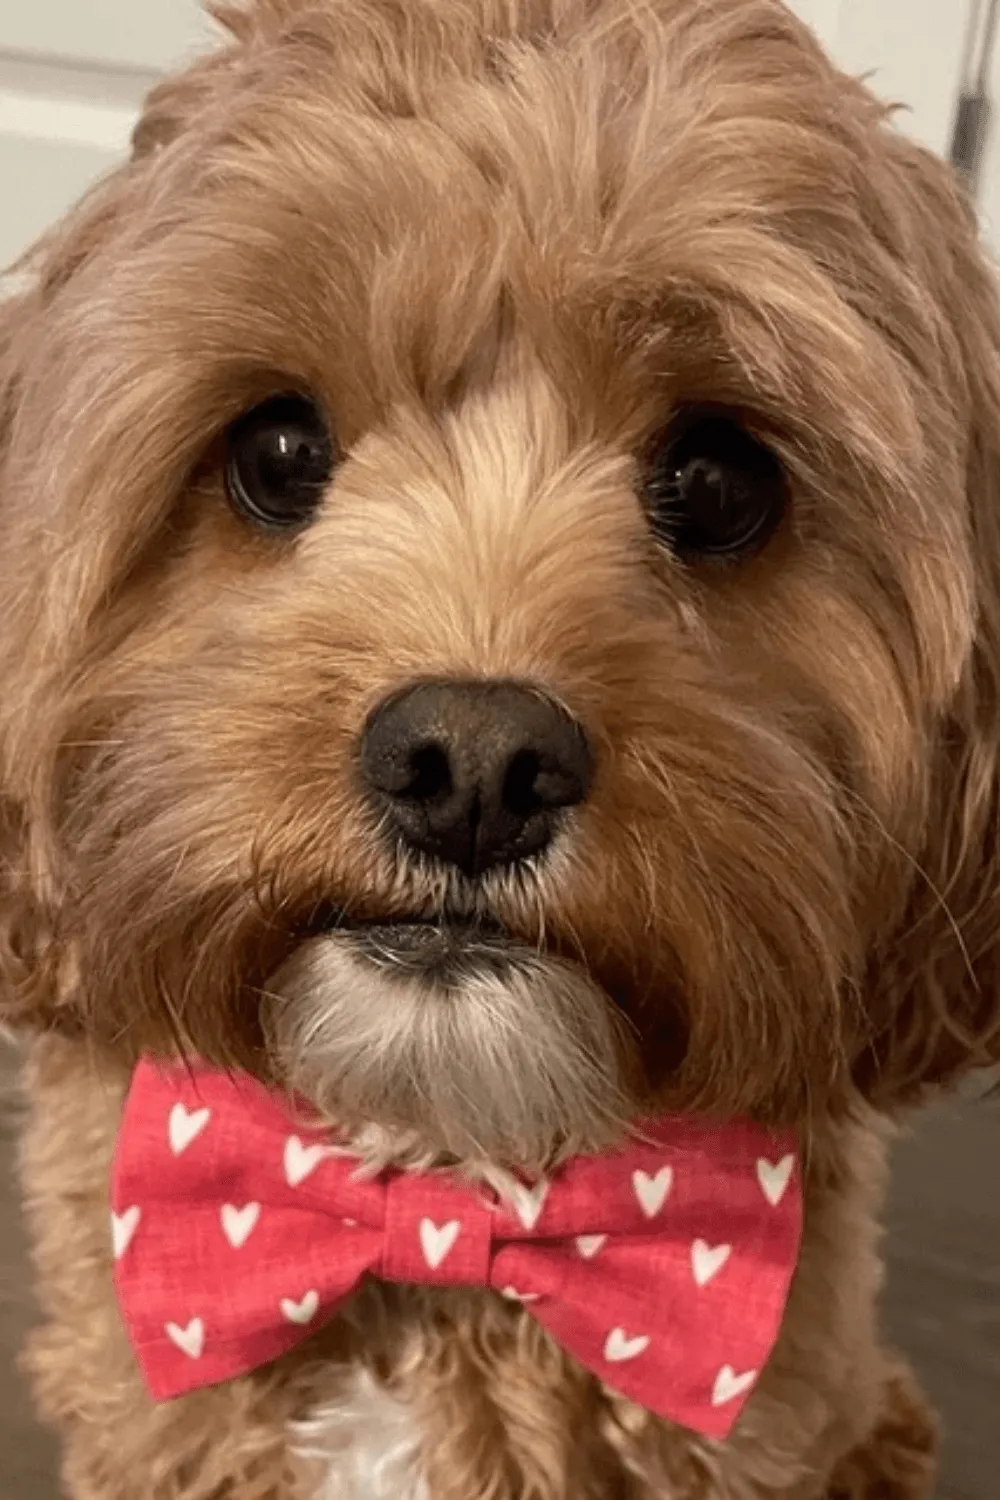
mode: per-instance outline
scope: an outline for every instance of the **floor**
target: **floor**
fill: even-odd
[[[978,1098],[980,1086],[968,1098],[931,1110],[918,1120],[898,1148],[888,1238],[890,1270],[884,1315],[892,1338],[911,1356],[946,1422],[946,1449],[937,1500],[1000,1500],[1000,1097]],[[10,1110],[0,1118],[0,1500],[56,1500],[55,1459],[50,1439],[36,1428],[15,1364],[15,1352],[31,1315],[24,1262],[24,1247],[10,1179]],[[11,1063],[0,1054],[0,1098],[11,1075]]]

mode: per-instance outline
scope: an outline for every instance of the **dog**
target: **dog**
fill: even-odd
[[[226,42],[150,95],[130,155],[27,259],[25,280],[0,311],[0,502],[2,513],[3,1022],[23,1039],[28,1110],[21,1164],[44,1318],[25,1356],[41,1410],[62,1436],[66,1493],[78,1500],[916,1500],[932,1490],[936,1425],[910,1373],[878,1335],[879,1212],[896,1112],[1000,1054],[998,796],[1000,729],[1000,327],[995,284],[961,188],[776,0],[217,0]],[[804,1208],[801,1246],[773,1353],[724,1441],[664,1418],[582,1365],[531,1310],[485,1286],[399,1286],[372,1277],[293,1349],[247,1373],[159,1403],[145,1391],[115,1295],[108,1184],[133,1070],[179,1062],[307,1107],[370,1175],[440,1174],[506,1198],[580,1160],[603,1159],[653,1114],[792,1134]],[[249,1205],[232,1204],[234,1239],[250,1232]],[[202,1121],[182,1114],[183,1148]],[[723,1251],[703,1246],[705,1278]]]

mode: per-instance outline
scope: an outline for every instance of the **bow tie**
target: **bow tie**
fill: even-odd
[[[123,1112],[113,1173],[112,1232],[118,1302],[146,1382],[159,1401],[236,1377],[278,1358],[332,1316],[368,1274],[393,1282],[485,1287],[518,1302],[568,1351],[607,1385],[665,1418],[714,1438],[727,1437],[777,1339],[798,1251],[803,1203],[793,1141],[745,1121],[714,1122],[686,1116],[648,1120],[621,1150],[569,1160],[547,1180],[518,1187],[510,1203],[444,1173],[397,1170],[362,1176],[357,1158],[290,1114],[284,1101],[247,1076],[140,1063]]]

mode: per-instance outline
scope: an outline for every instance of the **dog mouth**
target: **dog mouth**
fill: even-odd
[[[360,920],[339,909],[331,909],[324,917],[318,933],[347,945],[360,960],[391,975],[412,977],[444,991],[457,989],[476,973],[491,973],[499,977],[528,955],[539,956],[537,949],[530,948],[511,934],[496,918],[443,912],[432,915],[381,916]]]
[[[269,982],[266,1028],[282,1077],[326,1117],[355,1136],[373,1127],[414,1144],[420,1159],[502,1164],[519,1170],[536,1169],[569,1151],[597,1151],[619,1137],[630,1110],[631,1042],[617,1005],[587,969],[540,944],[530,944],[496,920],[478,913],[394,914],[327,910],[313,919],[294,952]]]

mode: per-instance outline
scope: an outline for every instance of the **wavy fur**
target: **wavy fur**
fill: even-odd
[[[30,1356],[44,1409],[62,1428],[73,1500],[312,1500],[323,1481],[288,1434],[374,1379],[414,1413],[429,1500],[813,1500],[926,1494],[933,1426],[873,1330],[884,1113],[1000,1054],[1000,807],[1000,314],[972,213],[945,166],[898,135],[868,91],[838,73],[777,0],[250,0],[216,6],[226,43],[150,96],[131,156],[27,257],[28,283],[0,309],[1,875],[0,1016],[33,1040],[25,1176],[48,1320]],[[652,1104],[794,1122],[808,1150],[810,1223],[780,1350],[733,1443],[720,1450],[670,1429],[599,1389],[512,1308],[472,1294],[434,1297],[374,1288],[302,1355],[233,1387],[153,1411],[140,1392],[110,1304],[103,1187],[124,1077],[142,1051],[191,1051],[309,1093],[404,1152],[488,1170],[546,1158]],[[585,723],[596,753],[595,786],[547,859],[472,889],[387,845],[356,784],[356,740],[374,703],[409,680],[445,673],[537,682]],[[640,454],[679,403],[735,406],[784,458],[793,498],[787,523],[760,557],[720,571],[685,567],[653,544],[638,491]],[[530,982],[471,997],[466,1028],[428,1028],[413,994],[366,987],[393,1027],[352,1026],[349,992],[302,980],[301,933],[325,902],[362,917],[439,911],[484,909],[535,956]],[[290,546],[253,536],[225,503],[219,452],[226,424],[265,393],[292,385],[322,396],[348,456],[313,527]],[[504,1088],[501,1038],[546,1060],[527,1086]]]

